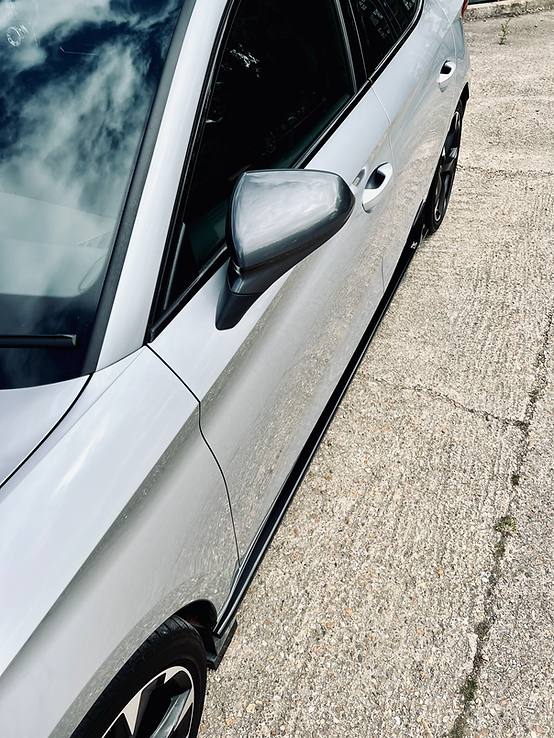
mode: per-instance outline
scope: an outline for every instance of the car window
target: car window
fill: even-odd
[[[353,10],[358,24],[368,77],[373,73],[409,26],[416,13],[418,4],[417,0],[352,0]]]
[[[213,88],[177,245],[165,276],[165,294],[161,312],[171,306],[224,244],[227,209],[232,189],[239,176],[246,170],[291,167],[326,127],[353,94],[351,74],[335,3],[331,0],[242,0],[230,29]]]

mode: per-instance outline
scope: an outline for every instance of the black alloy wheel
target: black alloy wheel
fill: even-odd
[[[135,653],[107,687],[74,733],[72,738],[196,738],[204,701],[206,682],[206,661],[203,643],[196,630],[183,620],[176,616],[166,621]]]
[[[453,185],[459,155],[464,107],[462,101],[459,101],[452,119],[431,186],[425,208],[425,222],[429,233],[434,233],[442,223],[447,209]]]

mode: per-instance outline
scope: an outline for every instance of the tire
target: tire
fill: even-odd
[[[159,738],[194,738],[197,734],[204,702],[206,683],[206,658],[202,641],[196,630],[176,616],[167,620],[135,653],[110,683],[73,734],[72,738]]]
[[[448,205],[453,185],[459,154],[464,107],[463,102],[459,101],[452,119],[446,139],[433,179],[425,207],[425,223],[428,233],[434,233],[439,228],[444,218]]]

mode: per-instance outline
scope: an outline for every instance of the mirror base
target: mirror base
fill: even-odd
[[[217,307],[215,324],[217,329],[221,331],[235,327],[249,309],[260,296],[259,294],[251,295],[241,295],[236,293],[231,290],[227,279],[223,288],[220,294]]]

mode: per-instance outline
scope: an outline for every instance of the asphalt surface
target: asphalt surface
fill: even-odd
[[[473,62],[472,95],[466,111],[461,159],[449,211],[440,231],[421,245],[238,613],[239,628],[221,665],[210,677],[201,734],[207,738],[250,736],[429,736],[516,737],[554,734],[554,337],[554,11],[511,18],[505,44],[498,43],[504,18],[472,21],[465,26]]]

